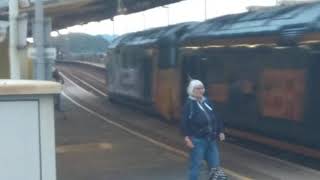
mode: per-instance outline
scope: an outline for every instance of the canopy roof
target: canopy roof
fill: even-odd
[[[45,14],[48,16],[52,17],[53,23],[53,29],[60,29],[71,26],[81,24],[87,23],[91,21],[99,21],[104,19],[108,19],[120,14],[128,14],[144,10],[177,2],[182,0],[44,0]],[[8,0],[0,0],[0,20],[8,20]],[[28,12],[31,17],[35,9],[31,3],[31,7],[21,8],[21,12]],[[32,0],[33,3],[36,0]]]

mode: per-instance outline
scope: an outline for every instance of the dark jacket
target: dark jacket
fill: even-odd
[[[194,98],[190,97],[186,100],[183,110],[182,114],[181,127],[182,135],[187,136],[199,138],[212,137],[210,138],[216,139],[221,131],[222,133],[223,131],[223,122],[218,118],[213,105],[208,99],[204,97],[204,98],[201,102],[197,102]]]

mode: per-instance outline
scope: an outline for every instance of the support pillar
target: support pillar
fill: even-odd
[[[9,3],[9,15],[10,27],[9,44],[9,48],[10,76],[11,79],[19,79],[21,78],[20,69],[20,60],[18,54],[18,48],[17,50],[18,44],[18,24],[19,8],[19,4],[18,0],[10,0]]]
[[[34,42],[36,49],[36,57],[34,63],[34,79],[41,80],[45,80],[46,76],[45,70],[44,51],[44,19],[43,4],[42,0],[36,0],[35,3],[35,20],[33,32]]]

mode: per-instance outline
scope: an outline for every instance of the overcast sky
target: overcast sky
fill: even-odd
[[[62,35],[69,32],[80,32],[87,33],[92,35],[105,34],[115,34],[120,35],[129,32],[137,31],[147,29],[152,27],[165,26],[169,24],[174,24],[182,22],[191,21],[203,21],[207,16],[207,19],[223,15],[244,12],[248,6],[258,5],[261,6],[272,6],[276,4],[277,0],[186,0],[181,2],[169,5],[162,7],[154,8],[146,11],[128,15],[122,15],[114,17],[114,23],[110,20],[105,20],[98,22],[92,22],[85,25],[79,25],[75,26],[59,31]],[[54,36],[58,33],[53,33]]]

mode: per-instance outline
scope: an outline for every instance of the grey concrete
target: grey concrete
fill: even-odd
[[[61,150],[57,152],[57,164],[58,180],[87,180],[91,179],[98,180],[138,180],[151,179],[180,180],[185,179],[186,158],[182,157],[160,148],[152,144],[125,132],[92,116],[66,101],[63,104],[65,111],[56,113],[56,136],[57,148]],[[105,148],[97,146],[90,148],[90,144],[99,144],[103,143],[112,146]],[[62,153],[61,149],[66,149]],[[69,149],[66,147],[75,147]]]
[[[133,179],[137,178],[146,179],[185,179],[187,160],[184,156],[177,155],[142,140],[115,128],[85,112],[64,100],[66,120],[58,120],[63,118],[59,117],[57,121],[57,142],[61,144],[86,144],[103,142],[104,143],[111,143],[120,152],[108,151],[92,153],[89,152],[84,155],[76,155],[76,153],[66,153],[58,155],[58,167],[59,177],[77,177],[81,178],[83,174],[88,173],[88,177],[108,179]],[[320,179],[320,172],[312,169],[264,155],[229,143],[220,143],[220,147],[222,160],[222,165],[227,171],[230,179],[242,179],[238,175],[248,179],[285,180],[313,180]],[[188,151],[183,144],[183,140],[176,126],[159,121],[159,118],[154,117],[133,109],[110,103],[103,98],[81,88],[73,85],[67,79],[65,87],[65,93],[71,96],[78,102],[87,106],[100,114],[113,120],[129,128],[140,132],[158,141],[162,142],[180,150]],[[90,76],[85,76],[86,73],[95,74],[95,78],[99,78],[103,79],[105,75],[99,75],[89,71],[89,69],[81,69],[77,71],[75,67],[62,68],[62,70],[68,77],[68,73],[81,77],[85,81],[93,85],[97,88],[106,86],[95,80]],[[206,169],[202,168],[202,179],[205,179]],[[85,163],[80,165],[77,163],[76,167],[70,167],[80,160]],[[80,171],[85,168],[85,172]]]

